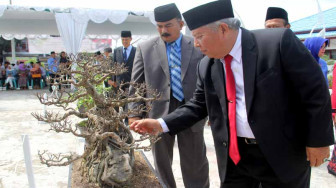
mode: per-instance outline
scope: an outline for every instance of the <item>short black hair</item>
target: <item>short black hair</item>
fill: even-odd
[[[55,54],[55,51],[51,51],[50,54]]]

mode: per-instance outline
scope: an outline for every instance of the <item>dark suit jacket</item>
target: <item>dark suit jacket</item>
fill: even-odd
[[[295,179],[299,173],[308,168],[309,164],[306,160],[306,154],[305,147],[319,147],[331,145],[334,141],[333,135],[331,114],[330,97],[322,73],[318,64],[309,52],[290,30],[280,29],[273,29],[250,31],[242,29],[242,53],[246,106],[249,124],[259,144],[260,149],[271,166],[280,179],[287,181]],[[209,114],[217,156],[220,178],[224,182],[226,171],[228,152],[228,119],[223,66],[220,61],[205,57],[200,63],[197,71],[198,77],[196,89],[193,98],[185,105],[163,118],[167,124],[170,132],[174,134]],[[183,124],[178,122],[189,122]]]
[[[132,80],[136,83],[145,83],[153,89],[160,93],[160,99],[153,102],[152,105],[152,109],[146,114],[136,114],[133,116],[138,116],[154,118],[159,118],[167,114],[168,114],[171,94],[170,79],[170,75],[165,42],[159,37],[155,37],[138,45],[132,73]],[[182,84],[185,101],[187,101],[193,96],[193,92],[196,88],[196,71],[197,65],[203,57],[203,54],[193,46],[193,38],[183,35],[181,42],[181,74]],[[194,132],[199,132],[203,130],[205,121],[204,120],[192,123],[196,125],[190,129]],[[129,103],[129,109],[134,109],[144,103]],[[129,93],[134,94],[135,90],[131,85]],[[151,97],[147,92],[145,97]]]
[[[135,57],[136,47],[132,47],[130,54],[127,60],[127,62],[124,62],[123,57],[123,46],[122,46],[115,49],[114,48],[114,52],[113,56],[114,62],[123,63],[125,63],[124,64],[128,71],[126,73],[116,76],[115,80],[116,80],[117,83],[126,82],[130,82],[131,78],[132,71],[134,58]]]

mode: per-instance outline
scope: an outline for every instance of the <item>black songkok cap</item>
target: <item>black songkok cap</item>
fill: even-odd
[[[158,22],[165,22],[175,18],[180,18],[181,20],[181,14],[176,5],[174,4],[176,3],[173,3],[169,4],[157,7],[154,10],[155,21]]]
[[[101,53],[102,52],[99,51],[95,52],[95,55],[101,55]]]
[[[232,5],[230,0],[218,0],[220,1],[216,1],[201,5],[190,10],[182,14],[190,30],[193,30],[200,27],[219,20],[227,18],[232,18],[234,17]]]
[[[267,10],[266,18],[265,21],[272,19],[278,18],[286,20],[288,23],[288,15],[286,11],[286,10],[283,9],[278,7],[269,7]]]
[[[105,52],[111,53],[112,51],[113,50],[109,47],[108,47],[104,49],[104,53]]]
[[[131,31],[121,31],[121,37],[132,37]]]

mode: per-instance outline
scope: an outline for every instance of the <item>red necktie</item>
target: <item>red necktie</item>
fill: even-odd
[[[226,88],[228,104],[229,118],[230,139],[229,142],[229,155],[230,157],[236,165],[240,160],[240,156],[238,148],[237,140],[236,121],[236,93],[235,82],[232,70],[231,69],[231,64],[233,57],[230,55],[226,55],[224,58],[225,62],[226,78]]]

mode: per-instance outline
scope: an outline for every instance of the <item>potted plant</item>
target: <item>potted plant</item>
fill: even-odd
[[[136,114],[150,110],[151,101],[158,99],[159,94],[152,90],[147,85],[141,84],[127,83],[133,86],[136,90],[135,94],[130,96],[127,92],[119,88],[113,89],[104,89],[102,85],[105,80],[112,76],[118,75],[128,71],[122,64],[114,63],[109,59],[103,60],[98,64],[93,56],[85,54],[80,54],[76,56],[70,56],[72,62],[77,65],[76,69],[60,67],[55,78],[54,85],[63,84],[62,75],[73,75],[71,79],[65,80],[75,86],[76,90],[72,92],[62,89],[57,91],[58,87],[54,87],[57,92],[54,96],[46,99],[40,94],[36,94],[41,103],[45,105],[53,105],[62,108],[63,113],[47,112],[45,114],[31,113],[37,120],[46,122],[50,124],[50,129],[57,132],[69,133],[79,137],[85,138],[85,147],[84,152],[81,156],[75,153],[65,154],[51,154],[46,151],[39,151],[38,155],[42,163],[48,166],[63,166],[80,160],[79,167],[82,178],[99,187],[126,187],[131,185],[130,180],[134,174],[134,149],[139,149],[150,150],[152,144],[156,142],[157,136],[143,135],[138,140],[134,139],[128,127],[124,124],[123,120],[131,114]],[[118,109],[131,102],[144,102],[148,105],[143,106],[131,111],[123,111]],[[149,144],[144,146],[138,143],[145,140],[149,140]],[[152,98],[147,98],[143,97],[145,92],[151,94]],[[78,101],[80,111],[72,105]],[[79,121],[73,122],[72,116],[79,118]]]

